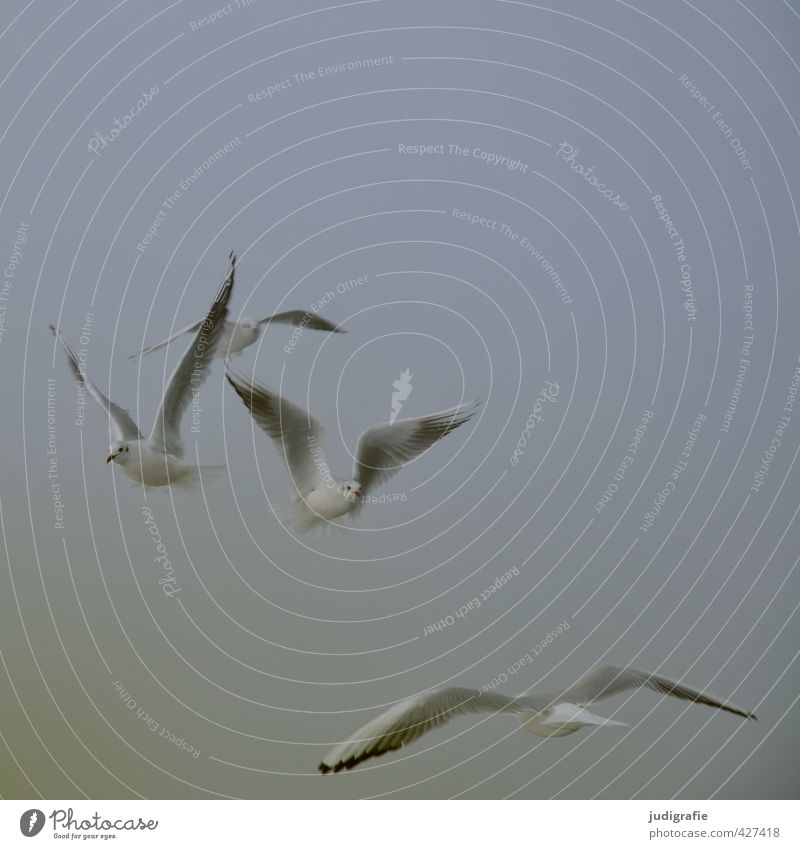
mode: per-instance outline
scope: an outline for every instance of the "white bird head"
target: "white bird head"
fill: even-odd
[[[130,457],[130,446],[122,441],[116,440],[110,444],[110,451],[106,459],[106,463],[111,462],[112,460],[118,463],[124,463]]]
[[[357,501],[361,499],[363,494],[360,482],[353,480],[342,482],[337,489],[347,501]]]

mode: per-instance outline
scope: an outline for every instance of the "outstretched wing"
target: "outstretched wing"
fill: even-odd
[[[468,408],[462,407],[420,418],[399,420],[369,428],[362,433],[358,443],[353,478],[361,483],[363,493],[388,479],[405,464],[426,450],[443,437],[473,417],[475,404]]]
[[[582,706],[611,697],[629,689],[644,687],[657,692],[720,709],[747,718],[755,718],[754,714],[705,692],[700,691],[682,683],[647,672],[628,667],[624,668],[609,665],[600,667],[586,675],[559,697],[559,701],[565,701]]]
[[[81,369],[78,357],[64,337],[53,325],[49,325],[51,332],[60,342],[67,355],[67,361],[79,385],[83,385],[89,394],[106,413],[112,424],[113,435],[115,439],[128,441],[141,439],[142,435],[137,426],[127,411],[113,402],[103,394]]]
[[[182,458],[184,451],[180,433],[180,421],[193,396],[193,391],[197,391],[206,378],[223,330],[228,312],[227,305],[232,293],[235,273],[235,256],[231,252],[229,272],[222,284],[212,305],[170,378],[149,440],[164,452]]]
[[[258,324],[265,324],[276,323],[296,325],[305,328],[322,331],[340,333],[346,333],[347,331],[312,312],[301,310],[291,310],[265,317],[259,320]]]
[[[158,343],[149,346],[130,356],[129,359],[134,359],[140,356],[143,356],[156,351],[166,346],[181,336],[190,332],[196,332],[203,322],[202,319],[178,331],[166,339]]]
[[[226,377],[249,411],[255,421],[273,441],[286,465],[294,487],[301,496],[329,480],[333,480],[327,465],[322,444],[323,429],[308,411],[266,388],[263,384],[234,371],[229,364],[226,370]]]
[[[366,760],[397,750],[419,738],[429,730],[446,723],[454,717],[467,714],[504,712],[518,714],[525,711],[516,699],[493,693],[485,693],[475,690],[452,687],[421,694],[397,703],[363,725],[345,740],[332,748],[319,765],[320,772],[349,770]]]

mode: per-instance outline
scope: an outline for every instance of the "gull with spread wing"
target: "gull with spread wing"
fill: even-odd
[[[216,356],[223,358],[239,353],[259,339],[262,327],[277,324],[294,325],[301,333],[304,328],[332,333],[346,333],[346,330],[311,311],[299,310],[291,310],[259,318],[243,317],[235,321],[225,320],[219,344],[216,348]],[[146,347],[129,357],[131,359],[160,350],[183,335],[196,332],[204,321],[200,320],[178,331],[163,341]]]
[[[281,513],[289,525],[301,533],[324,526],[332,520],[356,511],[361,507],[369,490],[386,481],[405,464],[425,451],[443,437],[468,421],[474,414],[474,405],[468,408],[460,407],[419,418],[400,420],[368,428],[359,437],[352,480],[335,479],[330,472],[322,446],[323,428],[306,410],[267,388],[262,384],[235,372],[228,366],[226,376],[258,425],[271,437],[287,466],[297,498],[294,502],[282,506]]]
[[[170,377],[150,436],[145,438],[128,412],[106,397],[87,376],[77,355],[61,334],[50,324],[51,331],[60,341],[66,353],[68,363],[79,385],[104,409],[110,420],[113,439],[106,462],[116,462],[127,476],[147,488],[174,484],[190,490],[198,483],[202,472],[218,472],[222,467],[195,467],[184,462],[184,447],[180,434],[181,418],[206,377],[215,352],[219,347],[228,310],[227,306],[233,289],[235,270],[235,256],[231,253],[229,272],[203,322],[199,325],[190,345]]]
[[[607,665],[597,668],[561,694],[539,694],[511,697],[496,693],[455,687],[449,687],[418,695],[397,703],[362,726],[328,753],[318,767],[322,773],[349,770],[366,760],[397,750],[419,738],[432,728],[443,725],[456,716],[485,713],[510,713],[517,716],[521,725],[533,734],[544,737],[561,737],[590,726],[627,726],[626,723],[595,715],[587,710],[588,705],[632,689],[644,687],[660,693],[713,707],[746,718],[757,719],[753,713],[686,685],[652,673]]]

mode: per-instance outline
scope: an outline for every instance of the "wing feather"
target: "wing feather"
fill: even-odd
[[[754,714],[744,709],[682,683],[648,672],[628,667],[619,667],[608,665],[599,668],[591,672],[566,691],[559,699],[582,706],[614,696],[626,690],[642,687],[661,693],[723,710],[747,718],[755,718]]]
[[[228,310],[227,306],[232,293],[235,273],[235,255],[231,253],[229,271],[218,292],[204,320],[200,325],[185,353],[172,373],[156,417],[150,440],[156,447],[179,458],[183,457],[184,449],[180,434],[180,421],[193,396],[193,392],[197,391],[206,378],[217,347],[224,330]]]
[[[321,773],[349,770],[366,760],[397,750],[418,739],[431,729],[445,724],[453,717],[467,714],[504,712],[518,714],[526,710],[516,699],[497,694],[462,688],[452,687],[421,694],[395,704],[360,727],[344,741],[331,749],[318,767]]]
[[[226,370],[226,377],[256,422],[273,441],[286,465],[294,487],[301,496],[326,482],[324,471],[328,469],[322,446],[323,429],[319,423],[308,411],[270,390],[259,382],[234,371],[229,364]]]
[[[346,330],[322,317],[312,312],[303,310],[291,310],[264,317],[258,321],[259,324],[271,324],[269,323],[291,324],[310,329],[338,333],[346,333]]]
[[[401,420],[372,427],[362,432],[358,443],[353,478],[361,483],[363,493],[385,481],[397,472],[402,466],[422,453],[443,437],[471,419],[475,411],[473,406],[462,407],[418,418]]]
[[[196,332],[203,323],[202,319],[194,323],[177,331],[172,335],[158,343],[146,347],[134,354],[130,355],[129,359],[134,359],[138,357],[146,355],[161,349],[180,337],[181,336],[190,332]]]
[[[67,356],[67,361],[78,384],[83,386],[89,394],[106,413],[112,424],[115,439],[131,441],[143,438],[137,426],[127,411],[106,397],[88,377],[82,369],[78,358],[69,344],[63,336],[53,325],[49,325],[50,330],[60,342]]]

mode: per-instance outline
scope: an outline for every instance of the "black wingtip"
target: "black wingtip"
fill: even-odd
[[[318,765],[318,769],[322,775],[326,774],[331,771],[331,767],[324,763],[325,762],[319,762],[321,763]]]
[[[57,337],[57,331],[53,324],[48,324],[48,326],[52,334]]]
[[[226,379],[234,389],[238,391],[238,387],[237,380],[238,375],[233,371],[228,363],[226,363],[225,374]]]

